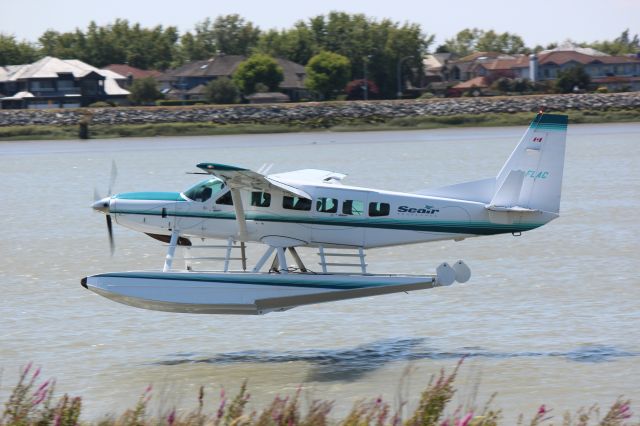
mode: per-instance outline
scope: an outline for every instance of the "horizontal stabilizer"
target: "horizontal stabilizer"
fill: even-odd
[[[517,206],[507,207],[491,205],[487,205],[486,208],[491,211],[502,212],[528,213],[538,213],[541,211],[539,210],[531,209],[523,207]]]
[[[496,192],[490,202],[488,206],[510,207],[516,205],[519,199],[525,174],[524,171],[518,170],[511,170],[501,186]]]
[[[487,178],[485,179],[467,182],[436,188],[425,189],[415,192],[416,194],[420,195],[453,199],[460,199],[477,202],[488,203],[495,191],[496,178]]]

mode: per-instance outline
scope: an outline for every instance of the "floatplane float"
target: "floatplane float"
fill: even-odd
[[[209,314],[264,314],[310,304],[431,288],[470,280],[470,270],[464,262],[441,263],[432,275],[368,274],[364,250],[375,248],[507,233],[517,235],[541,226],[558,217],[564,161],[567,116],[538,113],[497,176],[440,188],[407,193],[343,185],[344,174],[329,171],[308,169],[270,175],[266,166],[257,171],[215,163],[203,163],[196,165],[207,178],[181,193],[165,192],[120,193],[96,200],[92,208],[105,214],[113,253],[112,216],[116,223],[169,244],[163,268],[158,271],[134,271],[103,273],[82,278],[82,286],[109,299],[131,306],[160,311]],[[318,249],[320,271],[313,272],[304,264],[297,251],[303,247]],[[246,243],[266,245],[264,253],[251,268],[247,266]],[[221,261],[221,270],[195,270],[204,261]],[[178,247],[183,253],[184,266],[178,269],[173,266]],[[355,267],[358,273],[329,272],[336,267]],[[218,256],[200,256],[199,250],[220,251]],[[231,261],[241,264],[238,270],[231,270]],[[210,240],[223,240],[217,244],[203,244]]]

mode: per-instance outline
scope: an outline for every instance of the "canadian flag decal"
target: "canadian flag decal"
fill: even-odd
[[[534,137],[533,140],[533,142],[542,142],[543,138],[541,137]]]

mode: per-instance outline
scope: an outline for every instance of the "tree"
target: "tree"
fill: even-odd
[[[129,98],[132,103],[140,105],[141,104],[149,104],[154,102],[158,99],[161,99],[163,96],[158,89],[156,81],[150,77],[145,77],[147,78],[136,79],[129,89],[130,93]]]
[[[188,32],[182,36],[181,41],[182,56],[187,60],[199,60],[209,58],[221,53],[232,55],[247,55],[257,46],[261,32],[257,26],[236,14],[218,16],[213,22],[209,17],[196,24],[194,29],[194,33]]]
[[[233,81],[243,94],[247,95],[255,92],[255,87],[257,83],[263,83],[271,90],[276,90],[284,78],[283,71],[275,59],[270,56],[263,54],[254,54],[246,60],[240,63],[233,75]]]
[[[559,71],[555,84],[556,89],[562,93],[569,93],[573,91],[575,87],[582,90],[586,90],[591,81],[589,74],[586,73],[583,66],[580,65]]]
[[[493,30],[486,31],[476,28],[471,29],[467,28],[457,33],[455,37],[451,39],[447,39],[441,49],[452,53],[456,53],[461,56],[466,56],[475,51],[498,52],[510,54],[523,53],[528,53],[529,51],[524,44],[522,38],[518,35],[507,32],[503,33],[497,33]]]
[[[77,29],[73,32],[60,33],[52,30],[45,31],[39,39],[42,55],[54,56],[64,59],[78,59],[97,67],[102,67],[114,63],[127,63],[133,66],[144,69],[165,69],[180,59],[177,42],[179,38],[176,27],[164,27],[160,25],[152,28],[142,27],[139,23],[131,24],[127,20],[117,19],[112,23],[100,27],[92,20],[85,31]]]
[[[351,65],[349,59],[346,57],[335,53],[324,51],[311,58],[305,69],[307,74],[305,84],[307,88],[319,92],[325,100],[331,98],[337,90],[342,90],[350,79],[351,73]]]
[[[455,53],[463,57],[468,55],[475,50],[476,43],[482,31],[474,27],[473,29],[466,28],[456,34],[457,35],[453,38],[445,40],[444,48],[451,53]]]
[[[36,47],[26,41],[18,42],[13,35],[7,35],[0,32],[0,66],[5,65],[16,65],[34,62],[37,58],[37,51]]]
[[[208,102],[219,104],[233,104],[238,102],[239,96],[239,90],[230,78],[224,77],[220,77],[208,83],[205,88],[205,95]]]
[[[632,37],[630,37],[629,29],[627,29],[622,32],[620,36],[611,41],[597,41],[591,44],[590,47],[608,54],[614,55],[637,54],[640,50],[640,37],[637,33]]]
[[[327,15],[319,15],[304,21],[298,21],[291,29],[279,31],[273,30],[263,33],[256,49],[260,52],[288,59],[298,63],[307,64],[313,56],[325,51],[336,53],[349,58],[351,65],[351,75],[355,77],[364,77],[365,61],[369,78],[377,83],[382,97],[395,97],[397,89],[397,63],[401,59],[410,55],[413,59],[407,62],[401,71],[404,78],[414,78],[422,75],[422,58],[433,41],[433,36],[425,35],[418,24],[406,23],[402,24],[386,19],[379,21],[362,14],[350,14],[343,12],[332,12]]]
[[[213,32],[217,50],[221,53],[232,55],[247,55],[257,45],[260,34],[260,29],[250,22],[246,21],[237,14],[222,16],[218,16],[213,25]]]
[[[312,33],[304,21],[298,21],[291,30],[270,30],[262,34],[256,48],[257,52],[264,53],[276,57],[282,57],[301,64],[306,64],[314,54],[319,52],[320,47],[314,38]]]

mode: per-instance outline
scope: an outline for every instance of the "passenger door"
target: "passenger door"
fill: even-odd
[[[366,222],[366,215],[367,191],[323,189],[313,201],[312,210],[312,242],[328,245],[335,244],[335,245],[362,246],[364,242],[364,226]]]

